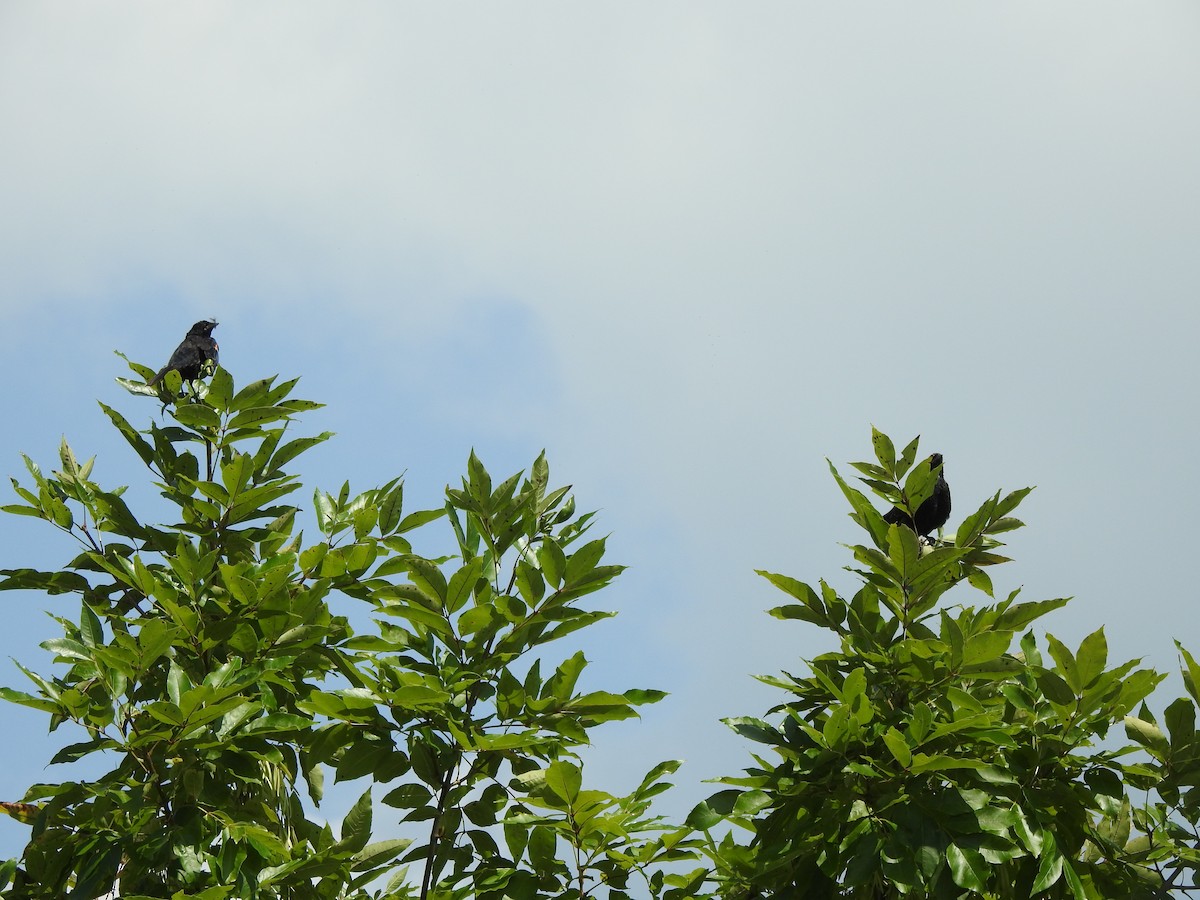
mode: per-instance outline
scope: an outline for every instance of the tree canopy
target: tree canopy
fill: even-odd
[[[626,796],[590,784],[577,753],[604,723],[637,715],[664,695],[647,687],[584,690],[586,660],[570,636],[609,616],[592,598],[621,574],[566,487],[553,486],[544,453],[524,471],[496,481],[472,451],[463,477],[437,509],[408,509],[400,477],[364,491],[316,489],[310,509],[297,505],[296,459],[332,435],[295,436],[296,421],[321,404],[293,397],[297,381],[268,378],[237,388],[227,370],[185,385],[175,371],[151,388],[152,369],[130,362],[136,378],[119,380],[131,394],[159,399],[168,418],[138,428],[109,404],[100,408],[145,466],[173,521],[164,525],[99,483],[64,438],[57,469],[46,474],[32,459],[6,512],[47,522],[75,543],[77,554],[54,571],[23,568],[0,571],[0,589],[48,593],[62,634],[41,644],[53,656],[51,675],[18,663],[33,688],[0,688],[2,698],[38,711],[70,737],[50,762],[67,774],[0,804],[31,829],[23,854],[0,865],[3,896],[38,898],[515,898],[655,897],[1060,898],[1162,897],[1191,888],[1197,863],[1200,751],[1194,727],[1200,666],[1180,647],[1186,692],[1156,717],[1147,702],[1164,676],[1132,660],[1111,666],[1102,627],[1073,649],[1034,627],[1068,601],[997,597],[991,574],[1027,489],[995,493],[950,532],[925,540],[901,522],[889,525],[875,503],[915,512],[935,489],[936,472],[876,430],[873,461],[853,464],[869,496],[829,465],[865,538],[849,549],[858,590],[844,597],[829,583],[760,571],[787,599],[770,614],[796,627],[824,629],[838,648],[800,663],[800,672],[758,676],[781,696],[771,711],[726,721],[752,747],[752,762],[678,823],[652,809],[681,763],[662,761]],[[327,823],[320,810],[327,776],[367,786],[341,823]],[[98,759],[103,775],[71,778],[73,762]],[[351,628],[355,604],[369,612],[370,629]],[[318,532],[310,543],[297,524],[310,514]]]

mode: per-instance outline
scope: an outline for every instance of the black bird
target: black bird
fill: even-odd
[[[915,515],[915,528],[913,518],[900,507],[893,507],[883,518],[889,524],[903,524],[917,532],[920,536],[925,537],[944,526],[951,512],[951,493],[944,476],[943,456],[939,453],[933,453],[929,459],[930,469],[940,469],[932,494],[918,508]]]
[[[218,323],[214,321],[200,321],[193,325],[183,340],[173,352],[168,362],[148,383],[152,386],[158,384],[168,371],[177,370],[184,381],[194,381],[199,378],[202,369],[207,361],[211,360],[215,366],[218,362],[218,343],[212,338],[211,333]]]

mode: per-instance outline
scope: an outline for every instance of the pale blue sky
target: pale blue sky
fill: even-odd
[[[761,714],[776,698],[748,675],[795,668],[824,647],[813,629],[762,615],[783,599],[751,572],[762,567],[854,590],[841,542],[858,540],[825,465],[867,456],[871,424],[945,454],[957,521],[997,489],[1037,484],[1009,547],[1018,561],[993,573],[999,591],[1023,585],[1029,598],[1078,597],[1047,624],[1071,645],[1103,623],[1116,661],[1138,655],[1159,669],[1174,669],[1173,637],[1200,651],[1190,570],[1197,494],[1196,351],[1200,281],[1200,13],[1193,3],[914,3],[847,9],[818,3],[661,3],[452,5],[188,2],[86,5],[8,3],[0,7],[0,299],[3,472],[20,474],[20,450],[49,466],[62,433],[114,483],[137,481],[141,473],[94,403],[97,398],[143,418],[151,413],[113,385],[122,368],[112,349],[155,365],[197,318],[216,316],[223,362],[239,380],[302,375],[301,394],[330,404],[304,423],[340,436],[300,461],[306,485],[369,487],[407,469],[410,496],[433,504],[474,447],[496,475],[516,471],[546,446],[556,480],[574,483],[581,509],[598,508],[613,560],[633,566],[596,604],[621,613],[585,636],[591,687],[671,690],[642,720],[601,730],[587,764],[597,786],[623,790],[660,758],[687,758],[668,809],[684,810],[712,789],[701,780],[739,771],[750,749],[719,725],[720,716]],[[52,778],[41,717],[0,707],[9,742],[0,798],[14,800],[29,782]],[[4,654],[46,671],[37,642],[55,634],[43,608],[75,616],[77,604],[4,594]],[[65,561],[75,549],[29,519],[0,518],[0,568]],[[15,852],[26,829],[0,820],[0,851]],[[15,667],[0,682],[24,687]]]

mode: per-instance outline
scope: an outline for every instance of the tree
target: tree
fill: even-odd
[[[55,657],[53,676],[21,666],[35,690],[0,689],[0,694],[80,733],[51,760],[62,767],[89,758],[110,766],[102,776],[38,784],[0,808],[32,827],[22,857],[0,864],[0,889],[11,898],[97,897],[117,889],[124,898],[579,898],[592,897],[1057,898],[1159,898],[1193,887],[1200,862],[1200,743],[1194,730],[1200,666],[1180,645],[1187,696],[1167,705],[1161,728],[1146,701],[1163,676],[1132,661],[1110,668],[1102,628],[1073,649],[1030,628],[1068,601],[996,599],[989,568],[1003,562],[999,537],[1023,524],[1011,516],[1029,490],[994,495],[945,539],[923,540],[902,524],[889,526],[866,495],[832,471],[868,541],[850,548],[861,587],[847,600],[830,585],[760,572],[790,598],[771,615],[824,629],[837,646],[807,662],[805,674],[763,677],[784,696],[767,717],[728,720],[737,733],[771,751],[674,826],[651,812],[679,762],[661,762],[625,797],[587,786],[576,751],[603,722],[633,716],[661,692],[581,690],[582,653],[550,655],[556,642],[611,615],[584,604],[620,574],[565,487],[552,488],[546,458],[497,484],[473,452],[465,476],[439,509],[408,511],[400,478],[352,496],[350,485],[314,493],[315,544],[296,527],[303,510],[285,501],[301,484],[286,467],[331,434],[289,437],[295,419],[320,405],[291,397],[296,381],[260,380],[237,390],[229,373],[220,369],[181,398],[177,372],[163,380],[169,424],[137,430],[115,408],[100,406],[147,468],[176,522],[153,525],[62,443],[59,469],[48,475],[26,458],[30,481],[4,511],[49,522],[78,543],[80,552],[59,570],[4,569],[0,586],[79,598],[79,617],[58,615],[63,635],[41,645]],[[853,464],[872,493],[912,513],[932,492],[935,473],[876,431],[876,462]],[[370,780],[336,831],[318,815],[327,771],[338,781]],[[358,602],[373,613],[372,627],[356,634],[344,612]],[[945,603],[949,592],[971,587],[989,599],[980,607]],[[144,383],[153,370],[131,362],[138,379],[121,381],[135,395],[161,396]],[[1109,730],[1119,722],[1131,743],[1120,745]]]
[[[605,540],[585,540],[593,515],[577,515],[568,487],[551,488],[546,458],[497,485],[472,452],[461,488],[447,489],[444,508],[407,511],[400,478],[353,496],[349,485],[313,496],[319,540],[306,545],[289,498],[302,485],[286,467],[331,434],[288,438],[296,417],[321,405],[291,397],[296,381],[259,380],[237,390],[229,372],[221,369],[181,398],[178,372],[164,378],[168,423],[137,430],[120,412],[102,403],[105,414],[146,466],[178,521],[156,525],[92,478],[94,458],[80,463],[64,438],[59,470],[47,475],[27,457],[28,487],[12,481],[21,500],[4,511],[47,521],[77,542],[81,551],[58,571],[4,570],[0,589],[32,589],[79,598],[79,617],[56,616],[64,634],[41,645],[54,655],[55,675],[22,668],[36,690],[0,689],[3,698],[46,713],[52,730],[70,723],[84,738],[62,748],[51,762],[65,766],[91,756],[112,765],[101,777],[35,785],[4,810],[32,826],[23,855],[0,866],[5,897],[97,897],[115,888],[127,898],[585,897],[600,880],[619,898],[635,876],[651,896],[693,894],[700,881],[665,872],[662,863],[691,856],[687,828],[666,826],[648,810],[678,762],[657,764],[631,795],[619,797],[586,787],[574,752],[600,723],[631,716],[663,695],[655,690],[579,691],[585,657],[571,653],[543,674],[547,646],[610,615],[580,602],[619,575],[622,567],[603,563]],[[338,780],[371,779],[397,823],[419,836],[372,838],[377,807],[369,787],[335,830],[317,816],[327,770]],[[340,607],[358,601],[374,612],[375,631],[356,635]],[[451,540],[424,556],[414,548],[434,524],[448,526]],[[161,396],[145,384],[154,371],[131,362],[137,380],[118,379],[134,395]]]
[[[838,647],[807,662],[807,674],[762,677],[785,695],[770,717],[728,719],[729,727],[772,752],[777,760],[755,755],[755,765],[692,812],[689,822],[702,829],[728,820],[751,836],[743,843],[732,833],[708,840],[708,849],[726,897],[887,898],[1160,898],[1194,880],[1200,795],[1188,789],[1200,781],[1200,744],[1193,729],[1200,669],[1182,647],[1189,696],[1167,707],[1168,741],[1143,702],[1163,676],[1132,661],[1110,668],[1103,628],[1091,633],[1074,651],[1049,634],[1042,649],[1030,626],[1068,600],[1018,601],[1018,590],[996,602],[987,568],[1005,562],[997,536],[1023,526],[1012,515],[1029,489],[992,496],[947,539],[924,542],[904,524],[888,525],[865,495],[848,483],[829,465],[868,541],[851,547],[861,588],[848,600],[822,579],[816,588],[786,575],[759,572],[791,599],[770,612],[779,619],[809,623],[830,633]],[[916,465],[916,439],[898,457],[888,436],[874,432],[875,462],[853,464],[875,495],[912,513],[933,489],[928,467]],[[982,607],[940,604],[946,593],[965,582],[992,600]],[[1134,745],[1100,743],[1123,721]],[[1126,761],[1139,746],[1151,751],[1152,763]],[[1161,799],[1135,806],[1137,790],[1155,791]]]

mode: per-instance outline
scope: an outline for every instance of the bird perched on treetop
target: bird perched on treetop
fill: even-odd
[[[183,340],[173,352],[168,362],[148,383],[152,386],[158,384],[167,373],[172,370],[178,371],[183,381],[194,381],[200,377],[200,373],[207,361],[211,360],[214,366],[218,363],[218,343],[212,338],[211,333],[218,323],[214,321],[200,321],[193,325]]]
[[[939,469],[932,494],[917,508],[915,519],[899,507],[894,507],[882,518],[889,524],[902,524],[916,531],[920,536],[925,537],[944,526],[951,512],[951,496],[949,487],[944,476],[943,456],[939,453],[933,453],[928,460],[930,470]]]

